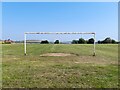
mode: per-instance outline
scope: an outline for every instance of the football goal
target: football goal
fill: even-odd
[[[25,32],[24,35],[24,55],[27,55],[27,41],[26,36],[29,34],[92,34],[93,36],[94,41],[93,46],[93,56],[97,55],[96,54],[95,47],[95,32]]]

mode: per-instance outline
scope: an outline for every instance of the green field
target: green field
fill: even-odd
[[[6,44],[2,45],[2,59],[3,77],[2,75],[3,81],[3,88],[7,87],[10,88],[10,87],[19,88],[23,87],[28,88],[40,87],[41,88],[66,88],[64,87],[71,88],[117,88],[118,86],[118,46],[117,44],[111,45],[113,44],[96,45],[96,57],[92,56],[93,52],[93,45],[89,45],[85,44],[81,45],[71,45],[67,44],[67,45],[62,44],[56,45],[51,44],[47,45],[33,44],[28,44],[27,51],[28,56],[24,56],[24,49],[23,44],[17,44],[5,45]],[[48,53],[70,53],[74,55],[72,56],[40,56],[41,54]]]

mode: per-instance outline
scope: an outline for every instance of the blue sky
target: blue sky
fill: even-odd
[[[6,2],[2,3],[2,22],[3,26],[2,37],[3,39],[7,39],[9,38],[13,40],[23,40],[24,38],[24,32],[96,32],[96,40],[102,40],[107,37],[110,37],[114,39],[118,40],[118,3],[116,2],[81,2],[77,3],[73,2],[61,2],[57,3],[53,2],[28,2]],[[69,38],[77,38],[81,37],[81,35],[77,35],[77,37],[74,36],[76,35],[72,35],[65,36],[59,35],[57,38],[59,37],[65,39],[63,40],[68,40],[68,37],[69,36]],[[34,36],[34,38],[30,35],[29,38],[31,39],[38,38],[36,37],[42,38],[41,35],[37,36],[39,35]],[[91,36],[83,35],[82,36],[84,38],[91,38]],[[48,34],[47,38],[56,38],[56,36],[52,37],[49,35]]]

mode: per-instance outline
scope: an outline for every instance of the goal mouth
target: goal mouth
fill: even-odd
[[[25,32],[24,35],[24,55],[27,55],[27,34],[62,34],[60,35],[65,34],[92,34],[93,35],[93,39],[92,40],[94,39],[93,43],[92,41],[93,45],[93,56],[97,55],[96,54],[95,47],[96,42],[95,44],[95,35],[97,35],[93,32]],[[41,55],[39,56],[71,56],[71,54],[67,54],[63,53],[64,54],[59,53],[55,54],[57,53],[50,53],[48,54],[49,53]],[[78,43],[78,39],[76,43],[76,41],[75,39],[74,43],[71,44],[79,44],[81,43]],[[46,39],[44,43],[45,45],[45,43],[49,44],[49,43]],[[43,44],[43,42],[41,40],[40,44]],[[58,39],[58,41],[59,41],[59,40]],[[57,45],[57,42],[56,43]],[[68,42],[67,41],[67,43],[68,43]],[[42,43],[41,43],[41,42],[42,42]]]
[[[71,56],[77,56],[75,54],[67,53],[46,53],[39,56],[59,56],[57,57],[61,56],[59,57]]]

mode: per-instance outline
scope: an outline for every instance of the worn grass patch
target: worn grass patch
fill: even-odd
[[[46,53],[39,56],[62,56],[60,57],[64,56],[62,57],[67,56],[73,56],[73,54],[67,53]]]

